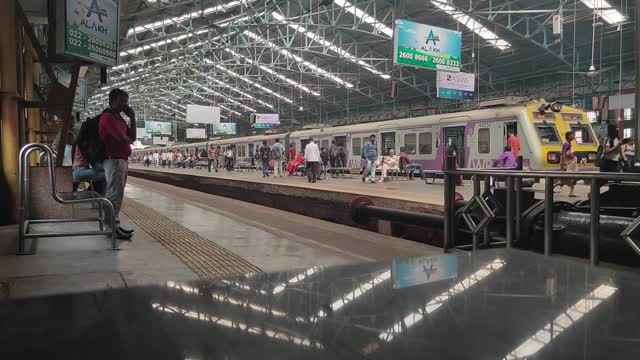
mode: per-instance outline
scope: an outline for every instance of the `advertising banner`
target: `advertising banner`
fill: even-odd
[[[473,100],[475,87],[475,74],[465,73],[457,73],[438,71],[437,76],[437,96],[443,98],[461,100]]]
[[[406,65],[425,68],[452,71],[460,71],[461,65],[461,54],[462,36],[461,32],[446,29],[404,20],[396,20],[394,31],[394,50],[393,63],[399,65]]]
[[[255,117],[255,124],[262,124],[266,123],[271,124],[279,124],[279,114],[253,114]]]
[[[64,2],[64,18],[59,17],[59,22],[62,23],[64,19],[64,36],[58,36],[58,51],[73,56],[104,65],[113,66],[117,65],[118,51],[119,19],[119,0],[62,0],[57,3],[60,7]]]
[[[202,139],[206,138],[206,129],[196,128],[187,128],[186,131],[186,138],[189,139],[195,138]]]
[[[416,257],[400,260],[394,260],[392,264],[392,279],[394,288],[404,288],[458,277],[458,259],[456,255],[451,254],[436,256],[426,256]]]
[[[188,104],[186,114],[187,122],[191,123],[208,124],[214,124],[220,122],[220,107],[204,106],[200,105]]]
[[[224,136],[233,135],[237,134],[237,130],[236,123],[221,123],[217,124],[213,124],[213,135],[220,136]]]
[[[156,145],[167,145],[169,137],[159,137],[155,136],[151,139],[153,139],[153,144]]]
[[[73,103],[73,110],[82,110],[86,109],[87,103],[87,80],[81,76],[78,80],[78,85],[77,85]],[[71,82],[71,75],[67,72],[58,69],[55,71],[57,79],[60,83],[62,85],[68,88]]]
[[[167,122],[145,121],[145,130],[148,135],[172,135],[172,124],[169,122]]]
[[[269,129],[278,127],[279,124],[275,123],[258,123],[254,124],[254,126],[255,129]]]
[[[136,128],[136,139],[142,139],[146,136],[148,136],[148,135],[145,128]]]

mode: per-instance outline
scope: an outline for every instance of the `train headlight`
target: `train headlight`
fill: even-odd
[[[547,159],[548,163],[553,164],[558,164],[560,161],[560,153],[558,152],[548,152],[547,155]]]

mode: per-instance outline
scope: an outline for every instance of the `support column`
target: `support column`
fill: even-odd
[[[635,27],[635,46],[636,50],[635,63],[635,107],[634,112],[636,120],[635,125],[635,133],[636,155],[640,154],[640,146],[638,146],[640,139],[640,69],[640,25],[637,24],[640,19],[640,3],[636,2],[635,5],[635,20],[633,23]]]
[[[18,46],[17,41],[16,0],[3,1],[2,11],[0,11],[0,78],[1,82],[0,93],[1,110],[0,117],[0,164],[1,168],[0,181],[0,225],[12,224],[16,222],[16,217],[18,194],[18,159],[20,132],[18,114],[18,95],[17,52]]]

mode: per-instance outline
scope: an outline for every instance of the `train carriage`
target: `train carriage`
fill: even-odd
[[[573,131],[577,134],[574,150],[579,162],[587,168],[594,166],[598,143],[593,130],[583,110],[564,105],[552,107],[539,100],[523,105],[516,105],[437,115],[351,125],[304,130],[283,134],[232,138],[201,143],[177,145],[168,147],[192,152],[212,144],[223,147],[235,144],[238,158],[248,158],[266,140],[271,146],[277,137],[288,148],[291,143],[299,151],[305,147],[312,136],[320,147],[329,148],[332,141],[345,146],[349,168],[361,168],[361,149],[372,133],[377,136],[378,151],[381,156],[387,155],[390,148],[400,151],[403,147],[413,161],[421,164],[427,170],[441,170],[447,147],[455,144],[458,149],[458,159],[460,167],[475,168],[486,168],[491,166],[491,161],[501,154],[506,143],[509,130],[516,131],[521,143],[520,155],[524,158],[524,168],[534,170],[551,169],[559,167],[561,149],[566,131]],[[139,150],[146,153],[154,149]]]

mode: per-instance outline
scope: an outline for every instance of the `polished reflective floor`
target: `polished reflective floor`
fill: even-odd
[[[468,256],[446,256],[337,267],[315,267],[293,272],[250,275],[229,279],[187,283],[167,281],[163,285],[8,301],[0,304],[0,359],[247,359],[426,359],[636,359],[640,358],[640,278],[637,274],[590,267],[584,264],[517,251],[487,250]]]

